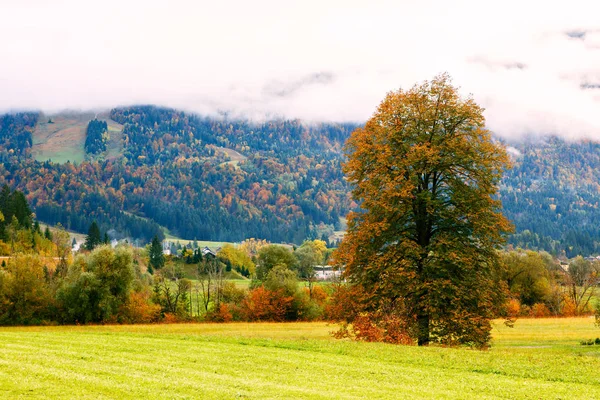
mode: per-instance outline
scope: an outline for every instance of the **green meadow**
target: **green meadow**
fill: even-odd
[[[422,348],[332,339],[329,333],[336,327],[325,323],[259,323],[38,327],[0,328],[0,398],[159,399],[229,399],[242,398],[265,399],[432,399],[600,399],[600,346],[582,346],[579,341],[599,337],[600,333],[592,318],[571,318],[566,319],[525,319],[517,321],[514,328],[505,327],[500,321],[495,323],[492,348],[486,351],[436,347]]]

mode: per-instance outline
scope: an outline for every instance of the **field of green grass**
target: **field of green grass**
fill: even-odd
[[[0,328],[0,397],[5,398],[152,399],[157,398],[190,399],[277,398],[354,399],[474,399],[600,399],[600,346],[580,346],[579,341],[600,336],[592,318],[519,320],[514,328],[507,328],[499,322],[495,324],[493,346],[489,351],[434,347],[424,348],[335,340],[328,333],[336,328],[323,323],[255,323],[116,326]]]
[[[116,158],[122,153],[122,132],[123,126],[109,119],[107,113],[101,113],[97,115],[93,113],[66,113],[49,116],[42,115],[33,134],[33,142],[32,151],[34,158],[38,161],[44,161],[51,160],[58,163],[64,163],[68,161],[79,163],[85,160],[85,153],[84,146],[86,135],[87,123],[96,116],[107,121],[110,135],[106,154],[107,158]]]

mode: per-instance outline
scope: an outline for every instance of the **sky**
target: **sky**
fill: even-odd
[[[465,96],[471,94],[484,108],[489,129],[506,138],[551,134],[574,139],[586,137],[600,140],[600,0],[542,1],[496,1],[296,1],[140,1],[0,0],[0,112],[36,109],[49,113],[65,110],[97,110],[132,104],[156,104],[212,116],[227,112],[231,116],[259,120],[271,118],[296,118],[316,122],[363,122],[369,118],[388,91],[407,88],[447,71]]]

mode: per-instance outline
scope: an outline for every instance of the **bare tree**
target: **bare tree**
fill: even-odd
[[[594,295],[597,287],[600,283],[600,263],[596,261],[592,262],[586,260],[582,257],[578,256],[570,263],[568,268],[564,274],[565,284],[569,298],[573,301],[577,313],[585,311]]]
[[[202,293],[202,301],[205,311],[208,312],[212,302],[217,309],[221,301],[224,282],[223,269],[223,264],[213,257],[209,259],[205,259],[198,265],[198,283]]]
[[[155,296],[162,306],[164,311],[169,313],[176,314],[188,311],[188,293],[191,287],[191,282],[189,279],[181,278],[179,271],[176,271],[173,265],[168,266],[155,275],[155,286],[154,288]]]

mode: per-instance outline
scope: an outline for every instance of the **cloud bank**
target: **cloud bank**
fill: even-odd
[[[97,109],[130,104],[160,104],[208,115],[227,112],[231,115],[259,119],[279,117],[319,121],[365,121],[388,91],[411,86],[447,70],[465,95],[471,93],[485,109],[489,128],[504,137],[517,138],[529,134],[554,134],[569,138],[600,137],[600,2],[575,0],[568,2],[538,1],[483,2],[479,1],[328,1],[283,2],[279,1],[122,1],[106,0],[101,2],[6,0],[0,5],[0,111],[40,109],[50,113],[64,109]]]

